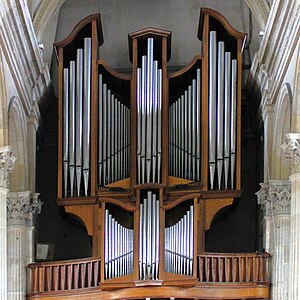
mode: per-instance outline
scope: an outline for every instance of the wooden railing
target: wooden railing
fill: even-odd
[[[91,288],[99,286],[100,280],[100,258],[89,258],[87,259],[81,259],[64,261],[35,263],[28,266],[31,271],[31,293],[74,290],[78,289]]]
[[[268,281],[267,274],[267,263],[266,261],[270,254],[265,253],[263,254],[251,253],[240,254],[223,253],[207,253],[198,256],[198,277],[200,282],[221,283],[260,283]]]

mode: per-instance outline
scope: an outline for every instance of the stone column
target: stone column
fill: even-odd
[[[35,229],[34,225],[37,217],[41,210],[42,202],[38,199],[39,194],[35,193],[33,194],[28,191],[23,192],[18,192],[8,193],[7,198],[7,231],[8,235],[7,240],[7,246],[8,252],[7,256],[8,260],[8,279],[9,277],[8,286],[8,300],[20,300],[26,299],[26,292],[27,281],[26,266],[30,263],[34,261],[34,245]]]
[[[290,163],[293,174],[290,176],[291,184],[291,203],[290,246],[289,278],[289,290],[288,288],[289,295],[288,300],[300,300],[300,258],[299,254],[300,248],[300,184],[300,133],[290,133],[286,135],[286,142],[282,146],[283,151],[286,158],[290,159]]]
[[[12,154],[9,145],[5,147],[0,147],[0,300],[7,300],[7,227],[6,204],[6,199],[8,191],[8,174],[12,171],[14,163],[16,159]]]
[[[264,240],[266,251],[272,255],[272,261],[270,270],[272,286],[272,299],[281,300],[288,300],[288,279],[289,257],[290,225],[290,214],[291,192],[291,185],[290,181],[282,180],[270,180],[268,184],[261,184],[262,188],[257,194],[258,198],[258,202],[262,207],[264,214]]]

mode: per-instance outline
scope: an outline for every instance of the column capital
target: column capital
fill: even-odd
[[[39,193],[32,193],[29,191],[22,192],[11,192],[7,194],[7,226],[15,225],[30,226],[34,226],[37,218],[41,211],[42,203],[39,198]]]
[[[261,188],[256,194],[258,198],[258,202],[263,210],[265,217],[271,217],[277,215],[290,214],[291,210],[291,182],[288,180],[270,180],[269,183],[264,183],[260,184]]]
[[[281,147],[283,151],[284,156],[289,159],[290,159],[290,166],[294,173],[300,172],[300,133],[290,133],[286,134],[286,139],[285,143],[281,145]]]
[[[16,161],[16,157],[14,157],[11,151],[11,147],[10,146],[6,146],[4,147],[0,147],[0,187],[7,188],[8,188],[9,183],[8,176],[10,172],[11,174],[15,161]]]

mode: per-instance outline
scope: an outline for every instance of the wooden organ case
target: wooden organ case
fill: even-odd
[[[222,15],[210,9],[201,9],[198,34],[200,50],[190,64],[178,71],[171,73],[167,71],[167,63],[171,55],[171,32],[155,28],[148,28],[128,34],[130,59],[132,63],[132,75],[125,75],[117,72],[100,59],[103,41],[100,14],[90,15],[77,25],[69,37],[55,45],[59,66],[59,98],[58,205],[64,206],[66,211],[81,218],[93,240],[93,256],[100,258],[99,275],[99,285],[102,291],[116,290],[113,299],[123,299],[146,297],[172,297],[208,299],[214,298],[213,294],[199,295],[199,281],[211,282],[215,275],[209,273],[208,267],[223,269],[219,282],[225,282],[229,272],[236,273],[225,268],[226,260],[205,260],[205,230],[209,229],[213,217],[222,208],[232,204],[233,200],[241,195],[241,99],[242,51],[245,35],[233,29]],[[263,288],[257,295],[264,299],[268,292]],[[234,268],[233,261],[229,268]]]

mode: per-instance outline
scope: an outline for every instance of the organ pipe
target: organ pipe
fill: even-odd
[[[105,222],[104,249],[104,253],[105,279],[116,278],[116,277],[125,276],[133,272],[133,230],[122,225],[114,218],[107,208],[105,211]]]
[[[90,120],[91,93],[91,38],[85,38],[84,41],[84,86],[83,109],[83,167],[84,189],[84,193],[86,197],[88,194],[89,180],[90,170],[90,134],[91,130],[90,125],[91,121]]]
[[[82,48],[77,50],[76,69],[76,174],[77,192],[77,196],[79,196],[81,187],[82,167],[82,121],[83,109],[82,105],[83,89],[83,78],[82,74],[83,66],[83,52]]]

